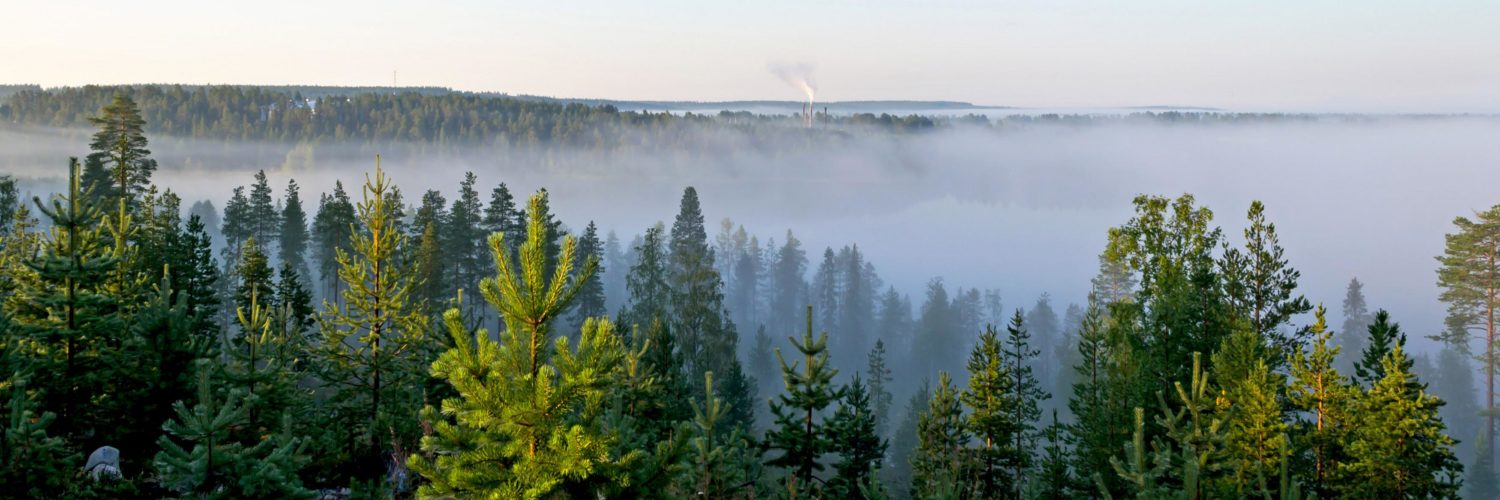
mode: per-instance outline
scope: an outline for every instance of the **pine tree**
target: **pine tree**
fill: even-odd
[[[725,417],[728,410],[713,389],[712,372],[706,372],[705,377],[705,404],[695,405],[691,439],[690,470],[684,475],[685,489],[690,495],[708,498],[730,498],[748,496],[750,483],[743,465],[749,458],[751,447],[743,434],[743,429],[736,427],[726,429]]]
[[[802,356],[801,360],[788,363],[778,348],[775,352],[781,368],[786,391],[769,404],[775,420],[775,427],[767,431],[763,447],[774,454],[766,464],[788,470],[792,488],[802,492],[815,492],[815,475],[825,468],[818,458],[830,448],[828,425],[818,416],[841,395],[831,387],[831,382],[837,371],[830,367],[827,346],[828,336],[825,331],[815,339],[813,335],[813,308],[807,307],[807,327],[800,341],[788,339]]]
[[[601,263],[598,268],[596,273],[587,280],[582,282],[582,288],[576,301],[571,320],[576,324],[581,324],[586,318],[606,316],[604,287],[601,276],[606,270]],[[579,241],[579,255],[587,259],[592,259],[597,262],[603,262],[602,245],[597,233],[597,228],[591,220]]]
[[[1406,341],[1405,333],[1401,331],[1399,324],[1391,321],[1389,313],[1382,309],[1375,313],[1373,323],[1367,328],[1368,336],[1365,343],[1365,348],[1355,366],[1356,380],[1368,387],[1385,378],[1384,359],[1396,346],[1404,346]]]
[[[869,483],[881,467],[887,446],[886,441],[877,434],[875,416],[870,406],[870,393],[857,373],[850,383],[841,389],[842,397],[836,410],[827,423],[830,438],[828,450],[840,457],[834,468],[835,474],[828,482],[828,493],[830,497],[852,499],[867,498],[861,487]]]
[[[1341,473],[1347,476],[1348,487],[1339,493],[1344,496],[1369,498],[1387,496],[1402,498],[1456,498],[1460,486],[1462,469],[1453,453],[1454,440],[1445,434],[1445,428],[1437,413],[1443,401],[1427,394],[1423,386],[1410,371],[1411,361],[1400,344],[1395,344],[1382,360],[1383,376],[1358,400],[1356,413],[1357,427],[1348,446],[1349,460],[1341,466]]]
[[[313,498],[315,494],[303,487],[297,473],[305,462],[305,441],[289,435],[284,423],[281,435],[246,446],[233,436],[235,428],[244,423],[249,409],[239,391],[230,389],[223,401],[216,400],[209,378],[210,367],[206,361],[198,368],[198,402],[190,409],[180,400],[176,405],[176,419],[166,422],[162,427],[167,434],[158,438],[162,451],[155,455],[155,465],[164,487],[178,495],[205,498]],[[192,447],[186,449],[179,441]]]
[[[552,343],[550,325],[581,289],[579,281],[592,275],[597,262],[587,260],[578,274],[572,272],[577,249],[573,237],[564,238],[552,277],[546,278],[548,234],[543,218],[530,218],[518,261],[509,257],[504,233],[491,235],[488,243],[500,274],[481,283],[482,294],[507,323],[502,343],[491,341],[484,330],[471,334],[455,309],[444,315],[455,346],[433,363],[433,374],[451,384],[459,396],[443,400],[443,414],[456,417],[450,421],[430,406],[422,413],[434,431],[423,439],[423,455],[414,455],[407,463],[430,482],[419,495],[474,495],[510,498],[542,498],[564,490],[571,495],[597,496],[589,490],[627,478],[629,464],[643,458],[644,451],[636,450],[624,455],[610,454],[616,434],[603,424],[600,402],[618,385],[627,350],[607,319],[586,321],[576,350],[564,336]],[[539,213],[546,193],[539,193],[530,200],[531,213]]]
[[[1287,396],[1289,406],[1308,416],[1299,426],[1295,449],[1304,450],[1311,465],[1311,491],[1321,497],[1331,497],[1339,465],[1347,457],[1344,448],[1353,424],[1352,404],[1359,391],[1335,367],[1335,360],[1339,357],[1340,347],[1331,343],[1333,332],[1326,328],[1325,309],[1320,306],[1315,311],[1315,322],[1309,329],[1312,343],[1308,350],[1296,353],[1292,359],[1291,370],[1292,379]]]
[[[342,307],[325,302],[325,312],[319,317],[322,340],[317,350],[322,380],[341,389],[335,395],[346,452],[355,458],[347,466],[362,479],[378,472],[383,459],[381,438],[394,434],[398,438],[412,439],[418,407],[417,396],[410,392],[422,375],[420,364],[430,343],[426,330],[428,321],[411,304],[409,298],[413,286],[410,273],[396,264],[407,242],[394,223],[394,207],[389,206],[391,187],[377,159],[375,174],[367,179],[357,215],[365,231],[353,234],[352,252],[338,251],[339,276],[344,285]]]
[[[1300,272],[1290,266],[1279,243],[1274,224],[1266,221],[1263,203],[1254,200],[1248,211],[1249,226],[1244,230],[1245,244],[1243,251],[1237,248],[1226,248],[1222,261],[1225,287],[1231,308],[1236,316],[1246,321],[1271,349],[1273,369],[1280,368],[1289,357],[1305,343],[1305,332],[1287,332],[1284,328],[1294,316],[1311,311],[1312,306],[1304,297],[1295,293]]]
[[[256,174],[249,193],[247,214],[249,237],[266,244],[278,240],[281,232],[280,224],[281,218],[276,210],[274,195],[264,170],[260,170]]]
[[[246,410],[244,423],[251,436],[258,436],[273,429],[303,401],[303,396],[295,386],[293,353],[301,351],[300,339],[287,336],[289,329],[273,328],[273,308],[260,304],[258,292],[252,292],[245,305],[237,309],[237,319],[242,334],[236,337],[225,336],[221,350],[225,359],[220,368],[223,377],[233,389],[238,390],[244,395],[243,404]]]
[[[963,410],[959,398],[959,392],[946,372],[940,372],[938,385],[933,392],[926,409],[917,422],[918,445],[911,459],[912,471],[911,491],[913,497],[922,497],[944,495],[951,497],[959,496],[958,492],[970,481],[968,458],[965,452],[965,447],[971,437],[964,422]]]
[[[1450,327],[1443,340],[1470,352],[1473,333],[1480,333],[1479,347],[1473,349],[1481,363],[1484,380],[1485,438],[1489,443],[1495,443],[1496,434],[1495,381],[1498,367],[1496,339],[1497,335],[1496,313],[1500,306],[1500,204],[1483,212],[1476,212],[1473,219],[1458,217],[1454,219],[1455,232],[1445,236],[1444,254],[1438,257],[1437,284],[1443,290],[1439,297],[1448,307],[1446,322]],[[1379,365],[1371,365],[1367,358],[1365,362],[1367,372]]]
[[[92,190],[94,195],[100,198],[101,205],[109,208],[122,207],[117,216],[124,216],[137,208],[137,204],[150,185],[150,179],[157,166],[156,161],[150,158],[147,139],[143,131],[145,123],[135,102],[127,96],[117,94],[101,111],[100,115],[88,120],[100,129],[92,136],[90,144],[91,153],[85,158],[83,178],[84,189]]]
[[[466,172],[457,197],[453,202],[446,221],[447,227],[443,229],[444,247],[452,263],[453,277],[449,296],[456,296],[459,290],[475,291],[480,281],[489,270],[490,264],[484,243],[487,234],[483,228],[483,204],[475,187],[477,180],[473,172]],[[476,313],[477,301],[468,301],[466,313],[472,316]]]
[[[303,207],[298,186],[295,180],[290,180],[282,203],[283,207],[280,216],[278,246],[278,260],[284,265],[290,264],[292,269],[300,276],[309,276],[309,269],[306,259],[306,252],[309,240],[307,215]]]
[[[877,436],[887,436],[889,429],[890,410],[893,403],[893,396],[888,386],[894,380],[891,376],[891,370],[887,367],[885,342],[877,339],[868,356],[867,371],[869,378],[869,390],[871,402],[871,410],[875,423],[875,432]]]

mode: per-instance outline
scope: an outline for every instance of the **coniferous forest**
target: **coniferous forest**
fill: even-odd
[[[1493,463],[1496,289],[1500,287],[1500,207],[1456,218],[1433,268],[1448,318],[1435,356],[1416,352],[1400,319],[1366,300],[1361,281],[1351,278],[1342,303],[1321,304],[1305,297],[1266,204],[1211,209],[1190,195],[1135,197],[1132,212],[1099,237],[1097,269],[1085,303],[1002,296],[998,288],[954,288],[938,277],[913,294],[886,283],[859,243],[810,249],[792,232],[756,236],[732,221],[710,222],[695,187],[681,185],[679,209],[636,233],[603,229],[589,219],[559,220],[547,191],[517,192],[500,179],[466,173],[452,190],[402,191],[373,154],[363,175],[342,177],[328,193],[302,191],[296,180],[273,184],[265,171],[229,183],[223,200],[187,200],[157,185],[151,132],[221,138],[384,141],[407,134],[433,141],[618,142],[632,126],[671,136],[671,124],[700,119],[619,112],[611,107],[428,93],[303,98],[299,90],[133,88],[133,95],[92,87],[57,94],[18,89],[0,115],[19,123],[89,126],[85,156],[55,160],[64,189],[27,197],[11,175],[0,180],[0,496],[37,498],[1494,498],[1500,495]],[[257,103],[317,100],[319,116]]]

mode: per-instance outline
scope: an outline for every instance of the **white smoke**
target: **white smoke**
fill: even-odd
[[[784,62],[778,62],[769,64],[769,70],[780,79],[804,92],[809,103],[814,102],[816,90],[816,83],[813,77],[815,67],[811,64],[803,62],[788,63]]]

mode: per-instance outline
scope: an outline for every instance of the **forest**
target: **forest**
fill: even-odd
[[[1133,212],[1104,234],[1086,304],[1004,297],[997,288],[954,288],[934,277],[916,298],[886,283],[858,243],[809,249],[790,230],[762,238],[729,220],[708,222],[696,188],[681,185],[678,212],[634,235],[602,230],[588,218],[563,222],[544,188],[529,195],[470,172],[450,191],[402,192],[373,155],[365,172],[313,197],[293,181],[273,187],[262,170],[223,201],[185,199],[153,182],[157,167],[147,133],[232,140],[467,142],[619,146],[643,130],[670,137],[679,126],[735,126],[730,118],[624,112],[608,107],[440,93],[300,94],[298,89],[139,86],[126,88],[18,89],[0,108],[0,119],[34,126],[92,126],[87,157],[56,160],[67,185],[57,193],[25,199],[16,179],[0,174],[0,460],[0,496],[163,498],[1496,498],[1493,456],[1496,292],[1500,285],[1500,207],[1456,218],[1433,270],[1448,312],[1437,355],[1415,353],[1398,318],[1366,302],[1361,281],[1351,280],[1335,315],[1305,297],[1264,203],[1250,202],[1234,235],[1191,195],[1134,197]],[[751,117],[765,134],[806,136],[819,133]],[[902,133],[953,123],[894,123]]]

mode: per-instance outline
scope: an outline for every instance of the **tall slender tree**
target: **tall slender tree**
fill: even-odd
[[[599,238],[596,225],[591,220],[579,240],[579,255],[586,259],[590,259],[600,263],[595,274],[580,283],[582,287],[574,306],[572,321],[576,324],[581,324],[587,318],[607,317],[607,311],[605,307],[606,297],[602,277],[606,270],[603,264],[602,243]]]
[[[350,474],[364,479],[381,470],[384,454],[382,442],[387,438],[413,440],[419,396],[410,392],[422,375],[420,365],[431,342],[426,331],[427,321],[409,300],[413,285],[410,271],[398,266],[398,258],[408,241],[394,224],[395,210],[389,203],[391,186],[377,159],[374,175],[367,177],[357,215],[365,230],[354,234],[350,252],[337,251],[338,273],[343,285],[343,307],[327,302],[320,323],[322,338],[318,351],[322,379],[333,385],[347,388],[336,392],[345,421],[340,423],[352,461]]]
[[[299,187],[294,180],[290,180],[282,201],[282,210],[280,216],[278,246],[278,260],[284,264],[290,264],[299,276],[310,276],[306,258],[306,252],[310,238],[306,213],[301,200]]]
[[[1483,212],[1476,212],[1473,218],[1459,217],[1454,219],[1455,232],[1445,236],[1444,254],[1438,257],[1437,285],[1443,290],[1439,297],[1448,307],[1446,322],[1449,326],[1444,341],[1469,351],[1477,332],[1479,347],[1473,349],[1481,364],[1484,380],[1485,438],[1487,443],[1494,443],[1496,428],[1495,383],[1497,371],[1496,313],[1500,306],[1500,204]]]
[[[1368,327],[1372,319],[1367,307],[1366,299],[1363,292],[1364,284],[1356,278],[1351,278],[1346,288],[1346,293],[1342,305],[1343,323],[1337,339],[1340,350],[1336,366],[1341,372],[1352,373],[1358,356],[1365,350],[1365,339]]]

